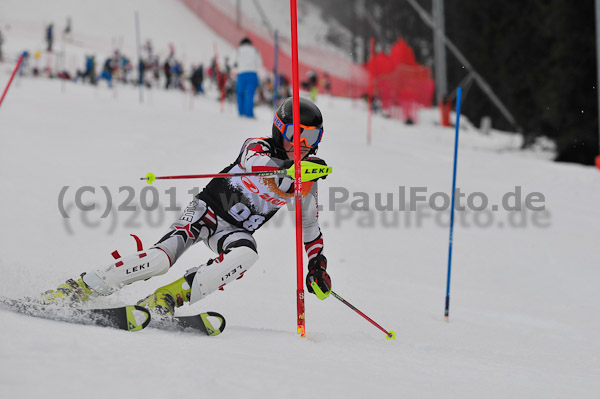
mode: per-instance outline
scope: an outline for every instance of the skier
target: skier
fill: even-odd
[[[43,303],[55,303],[63,301],[83,302],[99,295],[110,295],[128,284],[166,273],[190,246],[202,241],[219,256],[204,264],[186,271],[184,276],[160,288],[138,303],[154,312],[173,315],[175,308],[186,302],[194,303],[239,278],[258,260],[258,252],[253,233],[265,223],[283,206],[294,197],[294,181],[288,177],[269,177],[246,176],[212,180],[189,204],[167,234],[148,250],[142,250],[139,241],[137,253],[121,258],[115,253],[116,262],[104,267],[84,274],[77,280],[72,279],[55,289],[41,295]],[[294,163],[292,98],[286,98],[275,113],[271,138],[250,138],[245,141],[236,160],[222,171],[231,173],[286,169]],[[306,281],[308,291],[323,300],[331,293],[331,281],[327,271],[327,260],[323,253],[323,239],[318,222],[317,201],[317,181],[303,183],[303,233],[305,249],[309,260]],[[300,98],[301,144],[302,159],[325,165],[324,161],[315,157],[323,132],[323,120],[319,108],[308,99]],[[311,282],[318,283],[314,291]]]

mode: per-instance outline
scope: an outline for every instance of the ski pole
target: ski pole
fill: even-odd
[[[287,169],[278,169],[274,167],[265,170],[253,172],[225,173],[205,174],[184,175],[166,176],[156,176],[152,173],[148,173],[145,177],[140,178],[140,180],[146,180],[150,184],[156,180],[169,179],[185,179],[208,178],[224,178],[250,176],[288,176],[294,179],[295,175],[294,173],[295,165]],[[302,181],[309,181],[324,177],[331,173],[333,168],[323,165],[308,161],[302,161]]]
[[[24,57],[24,53],[22,53],[19,58],[15,68],[12,73],[8,83],[0,99],[0,107],[2,103],[15,76],[17,71],[18,71]]]
[[[171,179],[185,179],[208,178],[224,178],[246,176],[266,176],[287,175],[287,170],[273,170],[275,171],[253,172],[229,173],[201,174],[189,175],[160,176],[156,176],[152,173],[148,173],[146,177],[139,178],[141,180],[147,180],[150,185],[154,180]]]
[[[377,323],[363,313],[339,295],[333,291],[331,291],[331,294],[343,303],[356,312],[380,330],[386,334],[386,339],[395,339],[395,332],[391,330],[389,331],[386,330]]]

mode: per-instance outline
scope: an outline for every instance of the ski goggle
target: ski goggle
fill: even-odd
[[[316,147],[321,141],[323,132],[323,128],[319,128],[314,126],[307,126],[300,123],[300,131],[301,133],[300,142],[311,148]],[[274,118],[274,123],[283,136],[288,142],[293,144],[294,140],[293,136],[294,132],[294,127],[293,123],[288,124],[284,124],[276,114]]]

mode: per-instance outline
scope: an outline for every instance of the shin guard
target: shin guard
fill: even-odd
[[[87,273],[83,277],[84,282],[95,291],[102,295],[108,295],[123,287],[136,281],[143,280],[166,273],[169,269],[171,264],[169,258],[165,252],[156,248],[147,249],[123,258],[119,258],[117,262],[98,270]]]
[[[191,290],[190,303],[197,302],[218,289],[222,289],[227,284],[242,277],[245,272],[255,263],[258,258],[258,254],[250,248],[245,246],[232,248],[227,253],[222,253],[218,258],[212,259],[206,264],[190,270],[186,274],[186,280],[189,281],[195,272],[191,285]]]

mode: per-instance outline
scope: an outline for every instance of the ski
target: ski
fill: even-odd
[[[224,331],[226,324],[225,318],[220,313],[210,311],[190,316],[178,316],[158,315],[154,314],[150,323],[150,327],[170,331],[179,331],[200,333],[204,335],[213,336],[219,335]],[[214,319],[218,320],[221,324],[217,327],[213,326]],[[212,318],[213,322],[209,319]]]
[[[92,325],[113,328],[130,331],[138,331],[144,329],[150,323],[151,317],[148,310],[140,306],[127,306],[114,308],[92,309],[84,309],[69,307],[43,304],[28,300],[16,300],[0,296],[0,308],[24,315],[46,319],[84,325]]]

